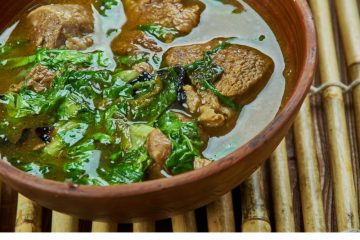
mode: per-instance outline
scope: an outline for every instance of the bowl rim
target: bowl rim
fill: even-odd
[[[146,181],[138,183],[108,186],[91,186],[72,184],[45,179],[31,175],[18,169],[2,159],[0,153],[0,175],[5,179],[13,179],[24,187],[44,192],[50,192],[58,196],[67,196],[79,198],[101,198],[129,196],[134,196],[163,190],[183,185],[209,177],[231,167],[236,164],[247,156],[258,150],[263,145],[270,141],[271,138],[275,136],[278,130],[283,128],[292,117],[297,109],[298,103],[303,101],[307,94],[312,82],[317,63],[317,40],[315,26],[309,5],[305,0],[294,1],[295,6],[302,15],[305,32],[305,48],[306,50],[302,68],[300,70],[301,74],[292,94],[273,120],[259,133],[249,141],[231,153],[210,165],[201,169],[195,170],[176,176],[168,178]]]

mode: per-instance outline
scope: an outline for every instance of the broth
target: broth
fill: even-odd
[[[199,23],[187,34],[179,32],[171,41],[166,40],[168,33],[154,37],[160,31],[165,29],[142,25],[150,29],[145,36],[150,37],[155,49],[147,49],[139,43],[136,51],[146,55],[149,63],[155,69],[174,69],[167,61],[167,54],[178,47],[189,46],[196,44],[207,44],[215,39],[222,43],[227,42],[235,46],[246,46],[262,53],[274,62],[274,68],[270,77],[257,88],[249,99],[233,98],[218,96],[222,105],[230,109],[233,101],[242,106],[242,110],[232,114],[228,121],[219,127],[214,127],[201,123],[199,113],[190,114],[188,106],[184,108],[181,104],[172,104],[167,108],[173,113],[179,113],[198,125],[203,144],[197,145],[198,138],[190,139],[201,153],[193,155],[198,158],[217,160],[232,152],[252,138],[269,124],[279,110],[285,93],[286,81],[284,72],[289,70],[275,35],[265,21],[248,5],[242,1],[219,1],[205,0],[201,1],[183,0],[184,7],[198,5],[201,13]],[[53,142],[43,142],[38,135],[39,128],[47,127],[49,137],[56,139],[62,126],[55,119],[59,109],[17,119],[12,122],[7,120],[7,106],[0,104],[0,118],[3,123],[13,128],[10,132],[0,129],[0,149],[3,159],[31,174],[59,181],[70,181],[75,183],[104,185],[120,183],[128,183],[178,174],[192,169],[188,167],[168,166],[163,168],[154,165],[158,162],[148,159],[139,165],[149,165],[142,171],[147,172],[143,177],[132,163],[129,175],[136,175],[122,181],[123,176],[115,178],[118,182],[102,178],[102,174],[129,160],[124,151],[119,152],[119,147],[129,149],[115,140],[112,144],[106,144],[107,136],[98,134],[108,131],[104,125],[87,127],[83,137],[88,139],[93,138],[88,152],[90,160],[82,164],[82,171],[77,172],[73,162],[68,159],[70,152],[66,149],[54,156],[44,155],[43,151]],[[38,7],[50,4],[79,4],[92,13],[94,20],[94,32],[89,34],[93,45],[79,52],[91,54],[98,50],[107,55],[107,65],[102,69],[110,72],[119,71],[119,62],[131,54],[122,51],[123,44],[116,43],[127,40],[128,35],[138,31],[139,22],[131,20],[131,13],[121,1],[102,13],[102,8],[96,8],[100,1],[71,0],[47,0],[36,4],[20,15],[19,20],[4,31],[0,38],[0,44],[4,44],[8,42],[19,43],[14,50],[2,56],[3,64],[7,64],[3,59],[13,58],[32,55],[38,51],[32,39],[33,28],[27,18],[27,14]],[[5,94],[12,85],[21,83],[31,70],[24,67],[15,68],[0,68],[0,94]],[[124,120],[130,127],[144,125],[159,128],[164,132],[173,130],[162,130],[159,115],[156,120],[132,119]],[[95,99],[84,99],[88,101],[93,100],[98,112],[103,111],[106,116],[110,106],[95,94]],[[121,141],[130,130],[122,129],[122,133],[115,133]],[[90,86],[94,89],[98,87],[102,89],[107,83],[100,82]],[[154,100],[160,93],[150,93],[144,95]],[[150,88],[156,88],[157,77],[154,75]],[[71,133],[76,135],[84,130],[79,122],[78,130]],[[173,153],[175,145],[179,139],[170,139]],[[132,158],[143,158],[146,154],[134,153]],[[130,104],[147,104],[130,98]],[[195,129],[190,124],[183,123],[183,128]],[[73,148],[82,143],[81,148],[86,145],[83,140],[78,141]],[[173,161],[181,159],[184,155],[173,156]],[[209,140],[203,140],[201,132],[205,132]],[[171,116],[163,119],[164,125],[171,120]],[[132,71],[126,65],[121,71]],[[142,97],[142,102],[146,102],[148,98]],[[81,178],[86,175],[88,176],[87,181]],[[148,139],[144,145],[149,148]],[[68,162],[67,171],[63,165]],[[22,138],[26,138],[23,143],[19,144]],[[1,142],[1,134],[6,141]],[[226,51],[225,47],[218,51]],[[95,179],[91,182],[88,178]],[[169,162],[170,157],[165,161]],[[105,106],[103,110],[100,106]],[[138,129],[132,133],[137,133]],[[156,174],[151,173],[155,170]]]

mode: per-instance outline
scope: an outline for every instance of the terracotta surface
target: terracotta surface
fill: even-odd
[[[192,209],[199,208],[224,194],[239,184],[260,166],[263,162],[272,152],[284,136],[291,125],[311,84],[316,63],[316,36],[312,18],[306,0],[291,1],[287,0],[248,0],[247,2],[255,8],[272,26],[283,46],[284,53],[293,67],[293,82],[287,86],[292,90],[281,111],[268,127],[253,139],[230,155],[206,168],[168,179],[151,181],[137,184],[106,187],[74,186],[63,183],[46,180],[31,176],[11,166],[0,160],[0,176],[2,180],[24,195],[38,202],[43,206],[87,219],[111,219],[118,222],[128,222],[136,220],[146,220],[163,218]],[[4,27],[8,23],[18,10],[22,9],[29,1],[23,0],[12,1],[6,0],[0,5],[1,19],[0,27]]]

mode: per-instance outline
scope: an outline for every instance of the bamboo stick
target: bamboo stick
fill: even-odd
[[[51,231],[54,232],[78,232],[79,223],[77,218],[72,217],[58,212],[53,211],[52,216],[52,224]]]
[[[242,212],[242,232],[271,232],[271,226],[269,218],[268,211],[266,204],[264,188],[264,181],[263,176],[262,169],[259,169],[249,178],[241,185]]]
[[[337,13],[344,46],[347,63],[349,67],[355,64],[360,64],[360,47],[359,43],[360,35],[360,20],[358,4],[356,0],[341,0],[343,1],[336,0],[335,3]]]
[[[23,196],[19,193],[18,198],[18,199],[15,229],[16,232],[41,232],[41,227],[42,209],[39,205]]]
[[[195,215],[196,214],[192,211],[185,214],[176,216],[172,218],[172,224],[173,232],[196,232],[197,230],[197,228]]]
[[[235,228],[234,215],[232,195],[231,192],[221,197],[221,198],[207,206],[207,210],[208,228],[209,232],[235,232]]]
[[[274,206],[274,210],[276,226],[276,231],[281,232],[296,232],[295,225],[293,205],[293,195],[291,187],[287,151],[286,146],[286,142],[287,141],[283,140],[275,151],[271,156],[270,161],[271,180],[272,186],[272,193]]]
[[[300,186],[300,191],[304,225],[305,232],[322,232],[326,231],[326,226],[322,195],[318,162],[316,154],[316,150],[315,137],[313,132],[314,126],[313,126],[311,110],[309,99],[307,97],[295,121],[294,126],[295,144],[297,156],[297,163]]]
[[[360,35],[360,20],[359,11],[360,1],[357,2],[353,0],[348,0],[346,1],[337,1],[335,6],[336,6],[337,13],[339,20],[340,27],[345,53],[350,80],[353,83],[360,82],[360,47],[359,43]],[[360,87],[353,88],[353,100],[354,110],[355,114],[356,130],[358,149],[360,149]],[[359,162],[354,164],[354,178],[357,179],[358,203],[360,205],[360,182],[359,178],[360,170]]]
[[[133,232],[141,233],[144,232],[154,232],[156,231],[155,226],[155,222],[143,222],[139,223],[134,223],[133,226]]]
[[[118,227],[116,223],[102,222],[93,222],[92,225],[92,232],[98,233],[113,232],[117,232],[117,227]]]
[[[350,151],[349,137],[346,122],[344,101],[341,89],[334,86],[325,89],[322,96],[327,120],[327,131],[329,138],[329,146],[332,175],[334,186],[335,205],[338,231],[352,231],[359,229],[359,220],[358,207],[355,190],[352,165]],[[332,27],[329,1],[310,0],[311,5],[314,13],[314,18],[317,26],[319,43],[320,70],[321,84],[332,83],[337,83],[341,81],[334,39],[334,33]]]

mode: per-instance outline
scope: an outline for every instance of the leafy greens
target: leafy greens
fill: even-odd
[[[34,55],[3,60],[0,65],[2,69],[23,68],[30,69],[35,66],[42,65],[56,74],[47,91],[37,92],[23,85],[19,92],[8,92],[0,96],[0,110],[4,112],[2,119],[7,119],[0,126],[1,141],[7,141],[7,129],[15,128],[20,121],[36,116],[42,119],[47,118],[47,125],[54,128],[54,132],[46,146],[35,151],[41,155],[41,161],[30,162],[15,154],[9,161],[20,168],[35,175],[46,176],[54,179],[63,177],[69,181],[80,184],[102,185],[139,182],[144,179],[146,171],[153,162],[145,147],[148,135],[158,127],[172,143],[172,151],[164,166],[171,174],[180,174],[194,169],[194,160],[199,157],[205,144],[201,138],[201,133],[196,121],[182,122],[174,112],[168,111],[173,105],[184,101],[183,87],[188,78],[195,84],[200,83],[202,87],[214,93],[224,105],[240,110],[232,100],[222,95],[213,85],[222,74],[224,70],[212,62],[212,55],[227,47],[229,43],[225,42],[214,49],[204,53],[204,58],[184,67],[178,66],[164,68],[154,72],[140,74],[130,68],[136,64],[148,61],[148,55],[140,53],[135,55],[115,57],[119,68],[114,71],[109,70],[110,59],[103,52],[99,51],[86,53],[69,50],[49,50],[39,49]],[[155,33],[164,29],[151,28],[158,37],[169,33]],[[63,163],[54,162],[54,159],[62,159]],[[36,159],[40,156],[35,154],[29,159]]]
[[[200,131],[195,121],[183,122],[172,112],[168,111],[158,120],[157,125],[162,132],[171,140],[173,147],[172,152],[166,162],[166,168],[174,174],[178,174],[193,170],[194,166],[194,159],[201,156],[201,150],[205,143],[201,140]]]
[[[148,24],[146,25],[142,25],[138,26],[138,29],[154,37],[163,42],[164,42],[168,43],[173,41],[178,32],[176,29],[170,28],[155,24]]]

